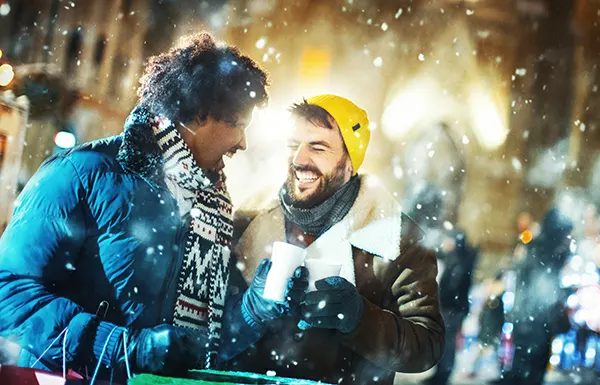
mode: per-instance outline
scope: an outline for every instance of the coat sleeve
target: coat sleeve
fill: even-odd
[[[344,336],[344,342],[357,353],[381,368],[396,372],[414,373],[428,370],[440,360],[444,349],[445,327],[440,311],[436,278],[437,268],[435,253],[419,244],[414,236],[410,236],[408,240],[403,242],[400,256],[390,264],[387,276],[389,287],[388,300],[380,307],[364,299],[364,316],[357,329],[349,335]]]
[[[43,164],[27,185],[15,204],[14,215],[0,241],[0,334],[18,342],[21,347],[38,357],[52,345],[41,361],[52,370],[62,363],[62,340],[52,343],[64,329],[68,328],[65,347],[67,363],[73,368],[93,358],[93,343],[99,327],[94,315],[84,312],[79,305],[57,293],[69,285],[69,277],[76,265],[78,256],[86,235],[86,213],[87,203],[81,181],[74,166],[69,159],[59,156],[50,159]],[[104,325],[107,330],[111,325]]]

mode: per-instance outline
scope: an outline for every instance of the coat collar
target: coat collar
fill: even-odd
[[[163,178],[163,156],[155,137],[151,127],[148,123],[151,117],[150,112],[142,106],[136,106],[126,119],[122,136],[122,142],[117,155],[117,159],[125,171],[137,174],[148,181],[158,184]]]
[[[400,206],[375,176],[362,175],[360,191],[351,209],[343,219],[314,241],[309,247],[324,253],[339,249],[340,245],[349,244],[357,248],[386,259],[394,260],[400,255],[403,213]],[[268,243],[278,240],[285,240],[284,221],[284,216],[278,200],[271,200],[267,205],[263,205],[260,210],[262,214],[257,215],[255,225],[248,228],[256,229],[261,226],[260,233],[261,237],[266,236],[264,240]]]
[[[346,242],[357,248],[386,259],[395,260],[400,254],[402,212],[400,206],[391,195],[383,186],[377,178],[370,176],[361,176],[361,187],[357,199],[347,215],[313,243],[315,249],[331,250],[341,243]]]
[[[401,249],[402,233],[404,232],[409,240],[415,235],[406,230],[412,228],[410,219],[407,223],[407,229],[403,225],[403,214],[399,205],[390,193],[386,191],[380,182],[375,177],[361,176],[361,190],[350,211],[343,219],[314,241],[307,249],[307,258],[335,261],[342,265],[340,275],[353,284],[355,280],[353,247],[382,258],[386,261],[395,260],[400,256]],[[252,260],[257,263],[250,263],[242,273],[249,283],[255,273],[254,268],[265,253],[270,254],[273,241],[286,241],[284,215],[277,199],[261,207],[260,212],[248,226],[237,244],[236,253],[241,261]]]

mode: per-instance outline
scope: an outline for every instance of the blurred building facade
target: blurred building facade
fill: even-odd
[[[238,0],[236,24],[229,30],[231,39],[265,63],[272,74],[274,99],[281,100],[306,96],[316,92],[331,91],[348,95],[367,108],[376,127],[365,168],[378,174],[399,199],[418,186],[433,181],[446,195],[446,213],[440,220],[464,228],[489,258],[481,263],[497,264],[498,258],[510,253],[518,239],[516,217],[525,210],[538,218],[564,194],[593,201],[597,165],[600,116],[592,107],[597,96],[597,76],[599,33],[597,20],[600,2],[595,0],[562,1],[558,0],[489,0],[379,1],[351,0],[326,2],[273,0],[262,2],[260,7],[251,0]]]
[[[14,64],[55,64],[68,87],[78,92],[78,101],[62,121],[71,124],[80,142],[121,132],[124,117],[136,101],[135,90],[144,59],[167,48],[178,36],[206,28],[236,45],[263,64],[272,73],[272,109],[282,109],[291,102],[318,92],[336,92],[348,96],[368,110],[375,129],[364,170],[376,173],[400,201],[414,188],[431,181],[446,194],[446,210],[439,224],[463,227],[492,263],[509,252],[518,238],[515,219],[524,210],[538,217],[565,192],[593,200],[593,186],[600,188],[598,158],[600,113],[592,107],[597,98],[599,38],[597,16],[600,11],[599,0],[335,0],[329,1],[299,0],[120,0],[94,1],[36,0],[27,1],[0,0],[0,4],[9,4],[11,11],[0,18],[0,47]],[[232,192],[239,202],[249,194],[248,174],[281,175],[284,158],[277,154],[281,117],[275,113],[252,128],[249,150],[230,166]],[[31,124],[29,144],[50,131],[48,119],[43,117]],[[51,149],[45,147],[51,136],[31,151],[31,174]],[[274,174],[260,172],[266,167],[278,170]]]
[[[142,0],[114,0],[98,2],[78,1],[35,0],[31,1],[3,1],[11,10],[2,19],[0,46],[4,53],[4,59],[9,60],[15,69],[14,89],[18,92],[31,94],[32,110],[27,135],[27,146],[22,180],[26,180],[55,149],[53,137],[59,131],[70,131],[81,142],[119,133],[128,111],[135,101],[135,88],[144,57],[143,46],[146,30],[144,20],[147,16],[147,3]]]

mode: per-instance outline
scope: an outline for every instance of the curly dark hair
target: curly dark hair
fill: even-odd
[[[268,74],[254,60],[243,54],[235,47],[215,40],[207,31],[183,37],[167,52],[149,58],[140,81],[140,86],[137,91],[141,104],[154,113],[164,115],[175,121],[186,123],[196,119],[204,120],[209,117],[217,120],[234,122],[242,113],[254,107],[262,107],[268,103],[268,94],[266,89],[269,85]]]
[[[308,103],[309,102],[305,99],[301,102],[292,104],[288,109],[293,117],[302,118],[316,126],[328,128],[333,130],[333,125],[331,124],[331,120],[335,120],[326,110],[321,107],[317,105]]]

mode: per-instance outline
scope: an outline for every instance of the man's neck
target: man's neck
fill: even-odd
[[[297,225],[286,220],[286,238],[287,242],[296,246],[300,247],[305,248],[311,245],[317,238],[315,235],[312,235],[305,232]]]

